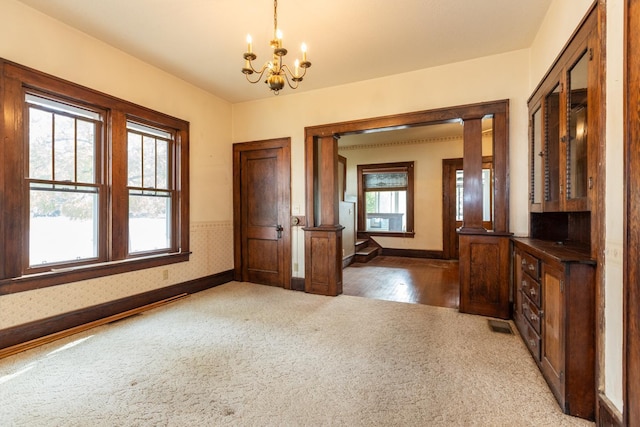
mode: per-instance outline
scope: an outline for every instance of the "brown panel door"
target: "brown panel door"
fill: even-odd
[[[463,171],[463,158],[457,159],[443,159],[443,259],[459,259],[459,241],[457,231],[462,225],[462,221],[458,219],[456,210],[462,201],[457,199],[458,194],[457,190],[457,170]]]
[[[288,139],[234,145],[234,168],[236,169],[234,191],[240,193],[234,195],[235,214],[237,237],[234,244],[241,246],[236,251],[236,272],[239,280],[287,288],[290,288],[290,229],[289,220],[290,198],[290,172]],[[277,141],[286,142],[286,146],[278,146]]]

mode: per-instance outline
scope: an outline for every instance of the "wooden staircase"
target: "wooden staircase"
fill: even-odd
[[[358,239],[355,243],[355,262],[366,263],[377,256],[380,248],[376,245],[371,243],[369,239]]]

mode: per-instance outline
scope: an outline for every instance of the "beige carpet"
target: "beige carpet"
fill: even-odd
[[[451,309],[342,296],[324,297],[251,284],[233,282],[122,321],[94,329],[0,361],[0,426],[215,426],[220,425],[281,426],[325,425],[346,426],[542,426],[591,425],[585,421],[562,414],[519,336],[491,332],[484,317],[461,314]]]

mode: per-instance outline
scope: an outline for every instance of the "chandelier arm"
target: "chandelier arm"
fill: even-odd
[[[299,82],[302,79],[294,77],[293,75],[286,65],[283,65],[282,70],[284,71],[280,74],[284,76],[288,86],[292,89],[297,89]],[[291,80],[293,80],[294,84],[291,83]],[[291,79],[290,81],[290,77],[291,75]]]
[[[281,66],[281,69],[286,71],[285,75],[286,74],[288,73],[292,80],[297,81],[301,81],[306,74],[307,70],[306,68],[302,68],[302,74],[300,74],[296,76],[290,69],[286,64],[285,64]]]
[[[254,84],[259,82],[262,78],[267,68],[268,68],[266,64],[261,68],[261,70],[260,71],[253,69],[253,68],[252,64],[251,67],[254,71],[254,73],[257,73],[257,77],[255,81],[250,79],[249,76],[249,74],[245,74],[247,81]]]

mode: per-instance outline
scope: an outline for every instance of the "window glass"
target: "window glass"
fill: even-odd
[[[588,176],[587,130],[588,92],[588,56],[586,52],[570,71],[569,76],[570,91],[569,89],[570,106],[568,119],[569,123],[569,142],[567,146],[568,168],[567,199],[587,197]]]
[[[366,231],[392,231],[402,232],[406,231],[406,191],[366,191]]]
[[[483,222],[492,222],[492,189],[493,191],[492,182],[492,168],[482,168],[482,190]],[[456,210],[455,212],[456,216],[455,221],[463,221],[464,189],[463,183],[464,177],[464,170],[456,170]]]
[[[406,172],[396,173],[384,173],[367,173],[364,177],[365,180],[364,185],[367,190],[376,189],[407,187],[408,181],[408,177]]]
[[[164,251],[172,247],[172,201],[173,193],[170,187],[170,149],[173,137],[170,133],[140,124],[131,122],[128,125],[128,144],[129,223],[129,253]]]
[[[52,149],[53,143],[53,120],[54,116],[52,113],[33,107],[29,109],[29,177],[33,179],[51,179],[53,175],[52,163],[53,153]]]
[[[171,200],[169,192],[154,192],[130,190],[129,203],[129,253],[135,253],[170,249],[171,243]]]
[[[463,184],[464,172],[463,170],[456,170],[456,221],[463,221],[463,204],[464,188]]]
[[[57,101],[30,94],[26,96],[28,121],[28,174],[27,182],[29,191],[28,244],[28,265],[32,267],[69,262],[79,262],[97,258],[99,250],[99,213],[100,191],[96,181],[96,158],[95,151],[98,144],[97,127],[100,123],[100,115]]]
[[[363,165],[358,165],[359,185],[362,196],[362,200],[358,207],[359,213],[359,226],[360,230],[372,233],[413,233],[413,162],[405,162],[401,163],[394,163]]]
[[[98,193],[96,188],[88,188],[80,189],[76,187],[55,186],[50,184],[40,184],[34,183],[30,186],[29,267],[37,267],[50,264],[58,264],[63,262],[89,260],[98,257],[98,226],[99,222],[98,207]]]

